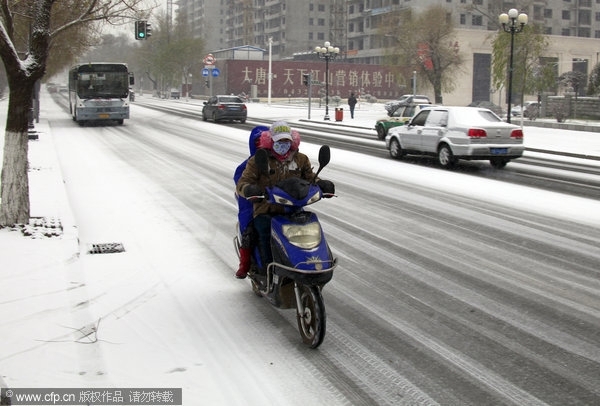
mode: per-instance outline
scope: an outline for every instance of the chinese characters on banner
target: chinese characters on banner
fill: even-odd
[[[355,64],[333,61],[329,63],[329,97],[338,96],[346,99],[351,92],[361,95],[369,94],[377,98],[386,99],[396,98],[410,90],[403,79],[399,81],[396,74],[392,72],[390,68],[376,65]],[[320,88],[324,93],[326,69],[324,61],[314,61],[272,62],[272,97],[307,97],[307,87],[303,83],[303,74],[312,74],[312,97],[318,97]],[[268,61],[236,60],[227,60],[226,64],[228,92],[235,93],[248,92],[250,85],[257,85],[258,97],[266,97],[268,92]]]

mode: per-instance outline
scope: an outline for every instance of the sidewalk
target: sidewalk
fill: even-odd
[[[0,258],[0,278],[3,292],[0,304],[0,328],[3,332],[0,347],[5,348],[0,355],[0,374],[5,376],[6,384],[13,387],[29,387],[31,382],[15,380],[15,371],[25,371],[33,366],[22,365],[33,353],[43,363],[35,367],[39,374],[37,379],[50,381],[57,364],[69,369],[74,368],[75,356],[68,353],[76,353],[77,349],[71,340],[73,334],[79,326],[74,326],[73,295],[69,295],[69,290],[77,287],[77,274],[73,268],[78,262],[79,249],[76,228],[66,194],[52,136],[47,120],[42,120],[34,126],[40,139],[29,141],[29,176],[31,215],[29,226],[0,229],[0,244],[3,248]],[[52,340],[65,340],[58,351],[48,351],[47,347]],[[4,143],[4,132],[0,136],[0,152]],[[0,114],[0,120],[5,120],[5,115]],[[64,304],[56,307],[56,303]]]

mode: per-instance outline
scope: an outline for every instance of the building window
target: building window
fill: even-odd
[[[553,14],[553,10],[551,9],[544,9],[544,17],[550,19],[552,18]]]
[[[578,37],[587,38],[589,38],[591,35],[590,28],[588,28],[580,27],[578,30]]]
[[[466,15],[464,14],[460,14],[460,25],[465,25],[466,23]]]
[[[544,30],[544,34],[547,35],[552,35],[552,28],[550,25],[549,27],[545,27]]]
[[[580,10],[579,13],[579,24],[587,25],[591,25],[591,11],[589,10]]]
[[[317,40],[321,41],[325,39],[325,37],[324,33],[318,33],[317,36]]]
[[[318,21],[318,26],[325,26],[325,19],[321,18],[319,18]]]
[[[325,5],[319,4],[318,7],[318,12],[325,12]]]
[[[480,15],[473,15],[472,18],[472,26],[481,26],[482,24],[482,16]]]
[[[569,20],[571,19],[570,12],[569,10],[563,10],[562,13],[562,19],[565,20]]]
[[[570,29],[568,28],[563,28],[561,31],[561,35],[564,36],[570,36]]]

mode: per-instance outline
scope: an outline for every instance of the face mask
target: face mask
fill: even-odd
[[[291,141],[289,140],[282,140],[274,142],[273,146],[273,150],[279,155],[285,155],[290,149],[291,145]]]

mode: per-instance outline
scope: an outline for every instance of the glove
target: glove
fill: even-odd
[[[334,183],[328,180],[318,180],[317,183],[324,195],[334,195],[335,193],[335,188]]]
[[[263,192],[261,188],[258,185],[250,184],[244,187],[244,194],[246,198],[262,196]]]

